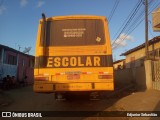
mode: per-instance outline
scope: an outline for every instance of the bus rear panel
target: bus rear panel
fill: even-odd
[[[113,91],[114,89],[113,67],[112,58],[112,54],[109,34],[107,22],[106,18],[102,16],[62,16],[58,17],[44,18],[40,20],[36,45],[35,59],[34,80],[34,92],[42,92],[46,93],[49,92],[63,92],[84,91],[82,92],[89,91]]]

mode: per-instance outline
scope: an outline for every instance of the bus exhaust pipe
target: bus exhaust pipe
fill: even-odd
[[[43,21],[46,21],[46,17],[44,13],[42,13],[42,17]]]

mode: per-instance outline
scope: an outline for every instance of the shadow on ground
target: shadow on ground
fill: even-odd
[[[120,108],[112,107],[117,101],[126,96],[130,95],[131,91],[127,91],[119,93],[119,94],[112,92],[103,93],[103,97],[101,100],[95,101],[90,101],[90,100],[86,98],[81,96],[82,97],[75,96],[66,101],[56,101],[54,97],[54,94],[46,94],[34,93],[32,89],[32,86],[29,86],[21,88],[7,91],[4,91],[4,95],[5,94],[13,101],[12,104],[9,104],[4,106],[0,106],[0,110],[3,111],[46,111],[103,111],[109,108],[114,111],[119,110],[123,110],[123,108]],[[56,120],[61,119],[63,120],[64,118],[70,120],[75,119],[74,117],[55,117]],[[91,118],[81,117],[76,117],[76,119],[76,120],[89,119]],[[53,120],[53,118],[48,118],[46,119],[51,119]]]

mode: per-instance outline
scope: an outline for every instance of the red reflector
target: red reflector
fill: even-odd
[[[101,79],[112,79],[112,75],[98,75],[98,78]]]
[[[87,72],[82,72],[82,74],[87,74]]]
[[[99,74],[104,74],[104,72],[99,72]]]
[[[60,75],[60,73],[56,73],[56,75]]]

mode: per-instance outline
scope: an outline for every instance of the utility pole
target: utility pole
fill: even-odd
[[[145,51],[146,59],[149,59],[148,44],[148,0],[145,0]]]

